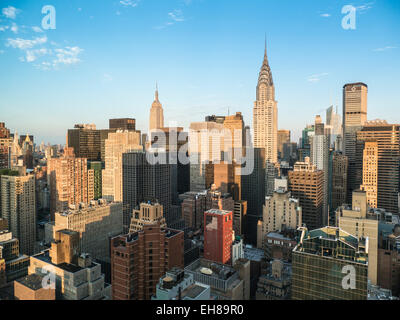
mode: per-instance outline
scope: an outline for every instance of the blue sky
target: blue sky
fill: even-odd
[[[263,58],[265,32],[268,40],[268,53],[275,83],[279,114],[279,128],[292,130],[295,142],[302,128],[332,104],[337,104],[341,114],[342,104],[342,88],[345,83],[362,81],[369,85],[369,119],[384,119],[394,123],[400,123],[400,58],[400,0],[357,1],[315,0],[251,0],[247,1],[225,0],[107,0],[91,1],[76,0],[16,1],[0,0],[0,119],[13,131],[34,134],[37,142],[65,143],[66,131],[76,123],[95,123],[98,128],[107,128],[109,117],[135,117],[140,130],[147,131],[150,106],[154,98],[155,83],[158,82],[166,123],[173,121],[187,128],[190,122],[203,121],[206,115],[240,111],[244,114],[246,123],[251,125],[258,74]],[[356,30],[343,30],[341,7],[349,4],[357,8]],[[42,6],[51,4],[56,8],[56,30],[42,30]]]

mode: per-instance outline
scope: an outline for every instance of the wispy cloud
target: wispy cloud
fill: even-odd
[[[322,73],[318,74],[315,74],[308,77],[307,76],[307,81],[309,82],[316,83],[314,82],[319,82],[323,78],[329,75],[328,73]]]
[[[159,30],[166,28],[166,27],[174,25],[175,23],[184,22],[185,20],[182,10],[178,9],[176,9],[168,13],[168,21],[162,25],[154,27],[154,29]]]
[[[367,2],[369,3],[365,3],[361,5],[357,6],[356,7],[358,13],[362,14],[368,11],[368,10],[373,8],[374,2]]]
[[[322,13],[324,14],[320,14],[320,16],[326,18],[331,17],[331,14],[327,13]]]
[[[140,0],[122,0],[119,2],[122,6],[129,7],[136,7],[138,5],[139,1]]]
[[[19,29],[17,24],[16,23],[12,23],[12,25],[10,29],[13,33],[17,34]]]
[[[47,42],[47,36],[42,36],[44,37],[39,37],[32,40],[28,39],[24,39],[18,38],[14,39],[8,38],[6,44],[6,46],[16,48],[23,50],[29,49],[32,48],[37,45],[43,44]]]
[[[33,25],[32,29],[34,32],[39,33],[43,33],[43,31],[40,27],[34,26]]]
[[[168,15],[173,21],[177,22],[181,22],[185,21],[185,20],[183,16],[182,10],[177,9],[173,11],[168,13]]]
[[[372,51],[378,52],[381,52],[393,49],[395,49],[398,47],[394,46],[385,46],[387,47],[377,48]]]
[[[20,10],[12,6],[8,6],[7,8],[3,8],[2,10],[2,14],[6,17],[11,19],[15,19],[17,15],[20,11]]]

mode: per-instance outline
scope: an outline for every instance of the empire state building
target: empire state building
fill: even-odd
[[[254,137],[254,147],[259,148],[264,148],[266,160],[272,163],[277,163],[277,131],[278,121],[277,101],[275,101],[275,90],[271,70],[268,61],[266,45],[265,47],[264,60],[259,75],[257,89],[257,96],[254,104],[253,115]]]

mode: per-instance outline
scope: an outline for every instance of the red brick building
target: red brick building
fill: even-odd
[[[224,264],[230,264],[232,255],[233,229],[233,216],[232,211],[227,211],[215,209],[210,210],[205,212],[204,217],[204,258],[208,260]]]
[[[165,228],[161,228],[159,223],[149,225],[145,225],[142,231],[126,235],[116,237],[111,240],[111,250],[112,294],[113,300],[149,300],[156,291],[156,285],[161,277],[168,271],[174,267],[184,268],[184,234],[182,231]]]

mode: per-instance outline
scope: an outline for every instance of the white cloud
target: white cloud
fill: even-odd
[[[171,19],[176,22],[181,22],[185,21],[184,16],[183,18],[183,14],[181,10],[177,10],[177,9],[172,12],[169,12],[168,14]]]
[[[84,50],[80,48],[76,46],[77,47],[66,47],[63,49],[55,49],[57,59],[53,60],[53,66],[56,67],[60,64],[69,65],[75,64],[80,62],[81,61],[78,56]]]
[[[5,30],[9,29],[9,26],[0,26],[0,31],[4,32]]]
[[[32,30],[37,33],[42,33],[43,31],[40,27],[34,26],[33,25]]]
[[[321,17],[325,17],[326,18],[331,16],[331,14],[327,13],[323,13],[325,14],[320,14]]]
[[[15,19],[17,14],[21,11],[12,6],[8,6],[7,8],[3,8],[2,10],[2,14],[6,17],[11,19]]]
[[[136,1],[132,0],[121,0],[119,3],[124,6],[127,7],[135,7],[137,6],[139,1],[137,0]]]
[[[374,49],[373,51],[377,52],[381,52],[386,51],[391,49],[395,49],[398,47],[392,46],[386,46],[386,47]]]
[[[373,7],[374,2],[367,2],[369,3],[365,3],[359,6],[356,6],[357,12],[360,12],[358,13],[362,14],[369,10],[370,9],[374,8]]]
[[[23,39],[20,38],[12,39],[11,38],[7,39],[7,41],[6,46],[10,46],[14,48],[18,48],[19,49],[24,50],[32,48],[37,45],[43,44],[47,42],[47,37],[45,36],[38,38],[33,39],[35,40]]]
[[[307,80],[309,82],[316,83],[314,82],[319,82],[322,78],[327,76],[329,74],[327,73],[323,73],[319,74],[315,74],[308,77]]]
[[[45,48],[40,48],[42,49],[31,50],[27,50],[26,53],[26,61],[28,62],[32,62],[36,60],[40,57],[49,54],[51,54],[51,50],[49,50]]]
[[[13,33],[17,34],[19,29],[17,24],[16,23],[12,23],[11,30]]]

